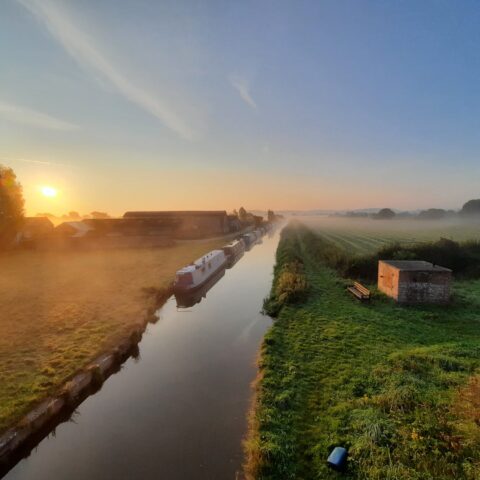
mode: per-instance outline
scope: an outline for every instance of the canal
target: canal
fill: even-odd
[[[158,321],[148,326],[139,347],[139,356],[128,360],[119,372],[108,379],[100,391],[85,400],[68,422],[60,424],[53,433],[42,441],[29,457],[19,462],[4,478],[11,480],[45,480],[64,479],[75,480],[138,479],[239,479],[243,460],[242,441],[246,431],[246,416],[252,393],[250,385],[256,374],[255,360],[261,340],[272,321],[260,313],[263,299],[270,289],[279,231],[265,236],[213,285],[200,302],[190,307],[178,308],[176,299],[172,296],[158,312]]]

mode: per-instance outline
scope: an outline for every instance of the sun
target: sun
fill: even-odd
[[[56,197],[58,192],[57,189],[54,188],[50,186],[45,186],[41,187],[41,192],[43,196],[48,197]]]

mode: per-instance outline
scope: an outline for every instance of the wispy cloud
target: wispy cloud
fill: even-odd
[[[21,106],[3,102],[0,101],[0,116],[8,121],[14,122],[36,127],[55,130],[67,131],[79,128],[78,126],[66,121],[54,117],[44,113],[40,112]]]
[[[248,81],[244,78],[240,76],[231,74],[229,78],[231,84],[238,92],[241,98],[253,109],[257,109],[257,105],[255,101],[252,97],[250,91],[250,86]]]
[[[32,159],[20,158],[10,158],[8,159],[4,158],[0,158],[0,163],[7,164],[13,162],[17,162],[46,166],[60,166],[62,167],[75,168],[71,165],[48,161],[36,160]]]
[[[75,60],[81,67],[92,71],[110,84],[127,99],[157,118],[167,127],[182,137],[188,139],[192,139],[197,135],[187,122],[177,114],[175,110],[157,96],[135,84],[125,73],[119,70],[95,44],[91,36],[81,30],[64,10],[49,0],[16,0],[35,15],[46,27],[50,33]]]

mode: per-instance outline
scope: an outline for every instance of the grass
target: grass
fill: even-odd
[[[326,459],[333,446],[342,445],[349,449],[349,466],[342,479],[477,479],[480,475],[479,407],[478,398],[480,379],[480,281],[456,282],[454,286],[454,300],[449,307],[427,306],[402,307],[375,291],[371,304],[361,304],[346,293],[344,279],[320,262],[308,241],[306,229],[292,226],[284,230],[278,251],[272,295],[277,300],[276,286],[283,264],[294,261],[301,263],[308,287],[306,297],[283,303],[274,324],[264,339],[259,365],[260,369],[255,405],[250,418],[250,434],[246,442],[247,477],[259,479],[326,479],[339,477],[326,467]]]
[[[458,219],[434,221],[421,221],[412,219],[390,220],[376,220],[368,218],[347,218],[313,216],[309,217],[302,217],[301,221],[319,236],[343,249],[351,254],[362,255],[376,252],[380,248],[393,243],[400,243],[404,245],[419,244],[417,243],[436,241],[443,237],[460,242],[475,239],[480,240],[480,223]]]
[[[221,244],[221,240],[203,243],[192,243],[161,249],[139,249],[60,253],[22,251],[0,256],[2,274],[0,278],[0,432],[21,418],[32,406],[54,391],[72,375],[100,353],[114,346],[122,338],[128,336],[133,327],[147,318],[155,307],[155,294],[168,287],[177,269]]]

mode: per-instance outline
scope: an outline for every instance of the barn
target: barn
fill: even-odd
[[[154,219],[168,221],[175,223],[175,236],[178,238],[200,238],[219,235],[223,235],[230,232],[228,217],[226,211],[136,211],[124,213],[124,218],[135,218]]]
[[[34,242],[39,240],[43,240],[53,233],[54,229],[54,226],[50,219],[46,217],[26,217],[23,222],[20,231],[17,233],[16,240],[17,243],[23,243]]]
[[[62,223],[55,228],[55,232],[58,237],[69,238],[80,238],[85,237],[88,233],[94,231],[92,227],[81,221],[69,221]]]
[[[448,303],[450,299],[452,272],[450,269],[424,261],[414,260],[380,260],[378,266],[378,290],[395,299],[398,303],[407,304],[436,303]]]

